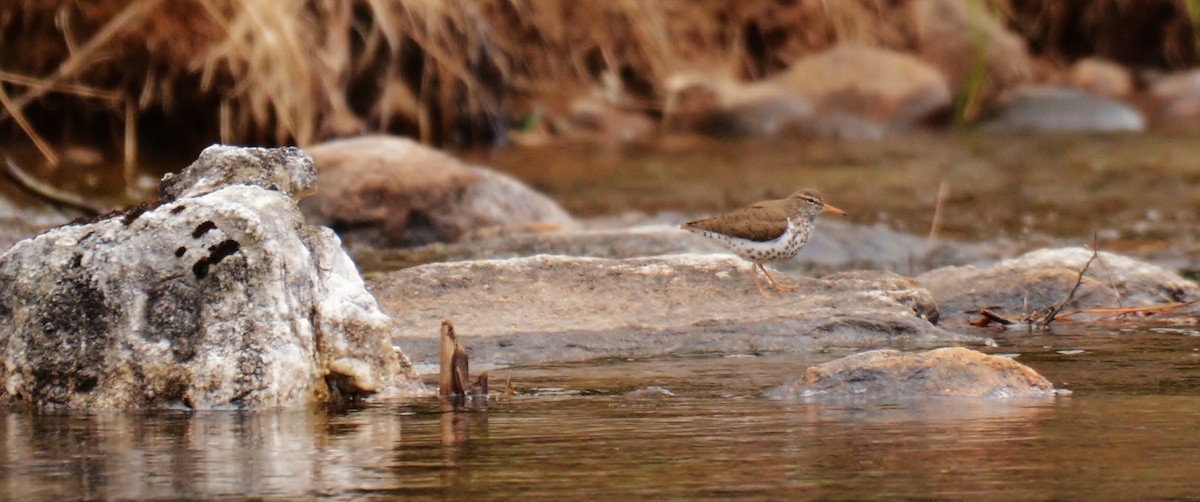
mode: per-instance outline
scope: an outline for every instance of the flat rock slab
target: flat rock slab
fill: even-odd
[[[879,272],[841,273],[817,279],[779,272],[777,278],[799,287],[796,292],[756,294],[749,263],[728,255],[686,254],[623,260],[542,255],[524,258],[440,263],[366,276],[367,284],[393,322],[395,343],[416,362],[435,362],[440,319],[451,318],[473,361],[498,364],[523,364],[608,357],[642,357],[665,354],[816,350],[829,347],[927,347],[984,340],[942,330],[929,322],[938,315],[929,293],[899,275]]]
[[[944,323],[950,325],[965,325],[979,309],[985,307],[1009,317],[1019,317],[1038,310],[1053,307],[1066,299],[1079,277],[1079,272],[1093,255],[1090,250],[1080,247],[1037,250],[984,267],[966,266],[943,267],[917,276],[916,281],[930,291],[936,300]],[[1200,285],[1158,266],[1116,254],[1100,252],[1097,259],[1088,268],[1072,300],[1064,310],[1116,307],[1144,307],[1200,300]],[[1195,311],[1194,304],[1188,311]]]
[[[363,270],[391,270],[435,262],[514,258],[542,254],[597,257],[619,259],[688,253],[725,254],[732,256],[732,252],[714,240],[679,229],[676,223],[617,228],[602,228],[579,231],[503,235],[490,239],[454,244],[438,244],[406,249],[382,249],[367,247],[353,247],[349,251]],[[993,261],[1009,250],[1004,246],[945,242],[930,244],[927,239],[897,232],[881,226],[865,226],[829,219],[818,222],[818,228],[809,242],[794,259],[769,265],[772,269],[803,272],[809,274],[824,274],[853,269],[895,270],[910,273],[950,265]]]
[[[962,347],[951,347],[916,353],[905,353],[895,350],[875,350],[841,358],[808,368],[803,375],[767,392],[768,397],[786,400],[812,400],[852,398],[883,399],[926,397],[961,397],[980,398],[1047,397],[1065,393],[1055,390],[1050,382],[1032,369],[1009,358],[989,355]]]

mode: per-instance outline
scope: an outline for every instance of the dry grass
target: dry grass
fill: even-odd
[[[756,79],[775,73],[802,56],[846,39],[901,49],[912,48],[913,36],[903,14],[912,0],[798,0],[794,2],[693,0],[560,0],[92,0],[16,0],[0,5],[0,91],[6,91],[0,123],[29,139],[48,135],[47,145],[62,136],[63,123],[110,123],[125,139],[128,158],[136,154],[136,135],[148,130],[186,129],[210,142],[307,145],[330,137],[372,130],[409,134],[431,143],[501,141],[515,118],[545,104],[590,94],[627,108],[657,113],[671,77],[682,72],[718,73],[741,79]],[[1089,51],[1120,57],[1150,58],[1165,65],[1181,65],[1196,58],[1190,17],[1170,18],[1170,12],[1187,13],[1181,0],[988,0],[988,6],[1034,40],[1035,51],[1067,59]],[[1157,38],[1133,44],[1119,27],[1130,26],[1141,36],[1158,28]]]

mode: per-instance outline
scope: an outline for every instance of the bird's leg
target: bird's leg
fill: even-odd
[[[757,268],[762,265],[752,263],[751,269],[755,282],[757,292],[761,296],[766,296],[761,286],[761,281],[759,277],[757,272]]]
[[[781,283],[774,279],[764,266],[761,264],[757,264],[757,267],[761,269],[768,279],[773,287],[778,291],[783,292],[796,291],[797,287]]]

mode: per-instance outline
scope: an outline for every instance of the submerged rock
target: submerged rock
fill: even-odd
[[[378,247],[411,246],[439,242],[461,242],[483,235],[520,231],[572,228],[574,220],[553,201],[506,175],[480,167],[470,166],[448,155],[405,138],[386,136],[364,136],[328,142],[308,148],[320,172],[319,191],[299,204],[311,223],[332,227],[350,245],[360,242]]]
[[[388,319],[381,313],[331,230],[306,225],[292,197],[310,190],[315,175],[311,159],[298,149],[265,149],[212,146],[183,172],[163,178],[160,201],[85,223],[60,227],[14,245],[0,260],[0,399],[36,405],[88,409],[160,407],[217,408],[267,408],[300,406],[398,389],[414,381],[406,360],[395,352],[387,336]]]
[[[919,353],[904,353],[897,350],[877,350],[852,355],[808,368],[803,375],[767,392],[768,397],[786,400],[810,400],[856,398],[883,400],[900,398],[947,397],[997,398],[1054,396],[1059,393],[1049,381],[1030,368],[1009,358],[989,355],[966,348],[956,347],[937,349]]]
[[[397,341],[415,361],[436,361],[439,319],[452,318],[463,336],[473,363],[515,364],[611,357],[633,357],[685,353],[738,353],[787,350],[816,350],[826,347],[930,346],[983,339],[950,333],[931,324],[938,312],[928,293],[900,275],[878,272],[845,273],[818,279],[780,272],[777,279],[798,286],[797,292],[756,295],[749,263],[728,255],[689,254],[619,260],[541,255],[524,258],[431,264],[387,273],[367,275],[368,287],[380,300],[381,308],[391,316]]]
[[[979,308],[989,308],[1001,314],[1016,317],[1059,304],[1067,297],[1092,253],[1089,249],[1076,247],[1038,250],[984,267],[955,266],[936,269],[916,277],[917,282],[930,290],[938,304],[943,318],[950,323],[966,323]],[[1193,282],[1155,265],[1107,252],[1100,252],[1097,260],[1090,265],[1071,303],[1066,306],[1068,310],[1107,307],[1143,307],[1200,299],[1200,288]]]

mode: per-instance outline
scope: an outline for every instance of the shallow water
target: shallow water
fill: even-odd
[[[999,345],[993,352],[1014,354],[1075,395],[1036,401],[925,400],[870,403],[782,403],[759,397],[760,392],[798,374],[807,365],[843,355],[837,351],[810,355],[782,354],[597,361],[591,363],[493,370],[493,382],[510,377],[519,394],[493,401],[486,411],[442,412],[436,398],[381,402],[346,411],[294,412],[181,412],[32,415],[11,410],[3,415],[0,499],[229,497],[379,499],[401,496],[521,499],[628,499],[765,497],[863,499],[877,498],[1130,499],[1189,497],[1200,491],[1200,436],[1194,433],[1200,414],[1200,335],[1190,328],[1124,330],[1065,327],[1053,333],[993,332]]]

